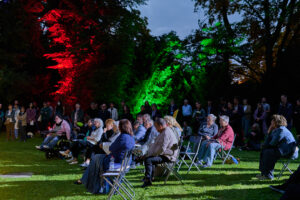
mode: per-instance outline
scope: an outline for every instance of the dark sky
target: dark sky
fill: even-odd
[[[198,19],[202,16],[198,13],[194,13],[194,2],[191,0],[148,0],[147,5],[141,6],[140,8],[142,16],[146,16],[148,19],[149,27],[151,31],[152,35],[158,36],[162,34],[167,33],[173,30],[176,31],[180,38],[183,38],[191,33],[192,30],[198,28]]]

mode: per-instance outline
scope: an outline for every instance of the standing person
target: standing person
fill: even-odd
[[[104,102],[101,106],[101,108],[99,112],[99,118],[103,120],[101,121],[105,121],[104,122],[108,119],[110,118],[110,113],[107,109],[107,106]]]
[[[293,121],[294,119],[294,124],[296,129],[298,140],[300,139],[300,100],[299,98],[296,102],[296,106],[294,112]]]
[[[18,130],[19,132],[18,128],[19,130],[18,123],[18,116],[20,112],[20,110],[18,104],[16,103],[17,99],[15,102],[14,109],[14,115],[15,113],[14,117],[15,119],[14,130],[15,138],[18,139]]]
[[[20,139],[21,141],[26,142],[27,137],[26,132],[27,119],[26,118],[26,111],[24,106],[22,106],[19,113],[17,117],[17,123],[18,121],[17,125],[19,130],[20,135]]]
[[[52,124],[54,120],[54,110],[52,106],[51,107],[51,102],[49,101],[48,100],[47,105],[49,109],[50,114],[49,112],[50,117],[49,121],[51,125],[52,125]]]
[[[151,116],[153,120],[156,120],[156,118],[160,118],[161,117],[161,113],[160,112],[157,108],[157,106],[154,102],[151,107],[152,107],[152,109]]]
[[[15,113],[11,104],[8,105],[8,110],[6,112],[5,119],[6,117],[5,126],[6,124],[6,129],[7,141],[11,138],[13,141],[14,139],[14,130],[15,116],[14,118],[15,114]]]
[[[262,97],[262,98],[261,102],[264,109],[266,115],[265,117],[267,126],[269,126],[271,121],[270,116],[271,118],[271,108],[269,104],[268,102],[267,104],[267,100],[266,97]]]
[[[42,107],[40,111],[41,119],[41,130],[43,131],[48,129],[48,126],[50,121],[51,115],[51,111],[46,102],[43,103],[43,109]]]
[[[202,108],[201,104],[198,100],[195,104],[195,108],[196,107],[193,113],[192,117],[194,126],[193,127],[194,130],[198,130],[200,126],[204,121],[205,123],[206,117],[206,113],[204,109],[205,108]]]
[[[220,97],[219,109],[218,110],[218,115],[226,115],[226,113],[225,113],[227,109],[227,105],[228,105],[224,97]]]
[[[110,108],[109,106],[108,111],[110,114],[110,119],[114,119],[112,120],[116,121],[118,120],[118,112],[116,108],[114,107],[114,103],[110,103]]]
[[[234,105],[231,118],[231,123],[230,123],[236,135],[236,142],[235,140],[236,146],[244,146],[244,137],[242,129],[242,118],[244,114],[243,108],[241,104],[239,104],[239,100],[238,97],[234,97]]]
[[[248,104],[248,100],[247,99],[243,99],[243,108],[244,114],[242,118],[242,127],[244,132],[244,136],[247,136],[249,131],[251,120],[252,114],[251,105]]]
[[[145,111],[146,111],[146,113],[147,113],[151,115],[152,112],[152,106],[151,107],[148,101],[145,101]],[[153,105],[153,104],[152,105]]]
[[[261,129],[261,131],[265,136],[267,133],[266,116],[266,112],[265,112],[263,107],[261,103],[259,103],[258,102],[257,107],[255,111],[253,116],[255,124],[256,123],[258,123]]]
[[[171,99],[170,104],[168,110],[168,115],[173,116],[175,111],[178,109],[177,105],[175,103],[174,99]]]
[[[119,116],[123,116],[124,114],[124,108],[126,105],[125,101],[123,100],[122,99],[120,106],[119,110],[118,108],[119,112]],[[122,117],[119,119],[124,119]]]
[[[205,108],[206,113],[206,117],[207,116],[211,114],[216,114],[215,111],[212,101],[213,100],[208,100],[207,103],[206,110]]]
[[[98,117],[99,112],[95,103],[96,102],[92,102],[90,105],[90,107],[91,108],[87,109],[86,114],[91,118],[89,119],[94,119]]]
[[[184,100],[184,106],[183,104],[182,109],[183,121],[188,121],[186,122],[190,123],[192,118],[192,114],[193,114],[191,105],[189,105],[189,103],[187,99]]]
[[[65,114],[65,107],[63,106],[61,101],[59,100],[58,100],[56,105],[55,108],[55,115],[58,114],[62,116],[66,115]]]
[[[1,132],[3,124],[5,119],[5,115],[4,111],[2,107],[2,105],[0,102],[0,132]]]
[[[75,110],[72,112],[71,117],[72,122],[74,127],[77,127],[77,122],[84,122],[84,113],[79,103],[76,103],[75,106]]]
[[[279,106],[278,113],[279,115],[283,115],[286,118],[288,126],[287,124],[287,127],[290,131],[292,127],[292,117],[293,111],[292,104],[287,101],[287,96],[285,95],[281,95],[281,102]]]
[[[29,106],[29,108],[27,108],[26,113],[27,127],[27,131],[33,133],[35,132],[36,114],[36,110],[33,106],[33,103],[30,103]]]
[[[133,117],[130,111],[130,109],[126,104],[124,107],[124,113],[121,117],[121,119],[128,119],[131,123],[133,121]]]

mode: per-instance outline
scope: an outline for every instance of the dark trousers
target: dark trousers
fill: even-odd
[[[298,168],[295,172],[294,170],[294,172],[290,177],[283,185],[286,187],[284,195],[282,196],[280,200],[297,199],[299,198],[300,194],[300,164]]]
[[[154,175],[155,167],[158,163],[159,164],[166,162],[169,162],[169,159],[164,156],[155,156],[157,157],[152,156],[151,157],[147,157],[145,160],[145,178],[149,180],[153,180],[152,179]]]
[[[20,138],[21,141],[26,141],[27,137],[26,132],[26,126],[20,126],[19,130]]]
[[[275,165],[277,161],[280,157],[280,153],[278,149],[272,148],[268,149],[263,149],[261,152],[260,158],[259,169],[260,170],[262,175],[267,176],[265,177],[273,178],[273,173]]]
[[[36,129],[36,125],[34,124],[35,125],[30,125],[30,123],[27,123],[27,132],[32,132],[34,134]]]
[[[74,142],[73,142],[70,149],[72,153],[72,155],[74,158],[78,158],[79,153],[84,149],[86,148],[87,144],[87,142],[83,140],[79,140]]]

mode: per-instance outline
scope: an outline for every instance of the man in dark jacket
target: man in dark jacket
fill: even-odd
[[[104,102],[101,106],[101,108],[99,112],[99,119],[100,117],[105,124],[105,122],[106,120],[110,118],[110,113],[107,109],[107,107],[105,103]]]

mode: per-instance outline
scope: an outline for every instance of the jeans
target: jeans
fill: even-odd
[[[214,142],[210,143],[207,148],[207,144],[212,141],[210,140],[206,140],[201,144],[198,156],[199,162],[200,160],[206,162],[207,165],[210,166],[213,164],[214,158],[216,151],[220,149],[222,146],[221,144]]]
[[[159,164],[166,162],[169,162],[169,159],[164,156],[150,156],[152,157],[147,157],[145,160],[145,178],[151,181],[154,175],[155,167],[158,163]]]
[[[277,161],[280,157],[280,153],[278,149],[273,148],[271,149],[263,149],[260,156],[259,170],[261,171],[261,174],[269,178],[274,178],[273,173],[275,165]]]
[[[248,119],[244,116],[243,118],[242,116],[242,126],[244,133],[244,135],[247,135],[250,127],[250,120]]]
[[[47,136],[44,140],[42,144],[41,145],[41,149],[43,145],[48,145],[50,149],[54,148],[57,143],[59,140],[59,136]]]
[[[14,134],[16,139],[18,139],[18,129],[14,129]]]

